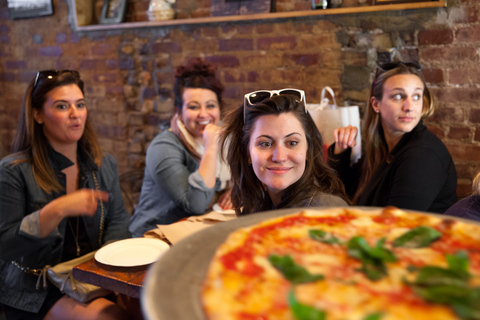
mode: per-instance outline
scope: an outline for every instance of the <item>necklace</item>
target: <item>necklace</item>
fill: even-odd
[[[80,255],[80,248],[78,239],[79,235],[79,218],[77,215],[76,234],[75,232],[71,222],[69,218],[68,221],[68,223],[72,232],[76,246],[76,253],[78,258]]]

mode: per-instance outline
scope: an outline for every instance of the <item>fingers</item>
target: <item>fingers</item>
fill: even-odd
[[[340,153],[344,151],[348,148],[354,147],[356,144],[356,138],[358,133],[358,129],[356,127],[349,125],[348,127],[344,127],[335,129],[334,132],[335,143],[335,148],[334,153],[336,154]]]

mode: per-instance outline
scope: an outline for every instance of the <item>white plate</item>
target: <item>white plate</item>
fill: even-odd
[[[231,209],[224,210],[218,203],[215,203],[212,208],[212,210],[220,213],[229,214],[235,214],[235,210]]]
[[[154,262],[159,259],[162,254],[169,249],[169,245],[161,240],[149,238],[131,238],[133,239],[128,239],[117,241],[99,249],[95,254],[95,259],[102,264],[121,267],[127,267],[147,265]]]

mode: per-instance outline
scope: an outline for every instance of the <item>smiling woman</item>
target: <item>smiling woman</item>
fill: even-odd
[[[225,130],[222,135],[222,140],[228,152],[228,160],[233,178],[232,202],[237,214],[242,215],[267,210],[283,208],[329,206],[346,206],[344,187],[331,168],[324,161],[322,138],[310,115],[306,112],[304,91],[295,89],[272,90],[264,90],[256,91],[245,95],[244,105],[230,112],[225,118]]]
[[[92,252],[109,241],[131,237],[127,230],[129,215],[125,209],[121,194],[115,158],[101,151],[94,131],[88,119],[83,90],[84,85],[78,72],[70,70],[43,70],[28,85],[20,112],[18,127],[12,146],[13,154],[4,158],[0,163],[0,307],[8,319],[75,319],[82,318],[111,319],[126,319],[126,311],[106,298],[98,298],[86,303],[75,300],[52,285],[39,286],[37,282],[40,270],[49,265],[53,266]]]
[[[130,230],[135,237],[140,237],[147,231],[155,228],[159,224],[169,224],[189,216],[202,214],[217,201],[223,209],[231,209],[230,190],[230,173],[225,162],[220,156],[220,150],[217,140],[220,130],[219,124],[221,115],[223,86],[216,77],[212,66],[199,58],[191,60],[186,66],[177,67],[175,90],[175,101],[176,113],[171,121],[171,128],[155,137],[147,150],[145,174],[143,181],[139,202],[131,219]]]

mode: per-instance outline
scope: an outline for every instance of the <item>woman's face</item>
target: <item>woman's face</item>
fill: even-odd
[[[54,88],[46,94],[46,100],[41,111],[34,109],[34,117],[37,122],[43,124],[43,131],[47,139],[53,148],[57,150],[63,146],[75,144],[80,140],[83,134],[87,117],[87,112],[83,93],[77,85],[73,84]]]
[[[392,137],[398,137],[413,130],[420,120],[422,116],[424,84],[418,76],[411,74],[401,74],[388,78],[383,85],[383,96],[381,102],[372,97],[372,106],[375,111],[380,113],[381,121],[385,135]]]
[[[249,147],[249,154],[253,169],[257,177],[267,188],[272,200],[281,198],[284,190],[291,185],[299,180],[304,173],[306,164],[307,144],[305,132],[300,122],[293,113],[283,113],[279,115],[264,115],[255,120],[250,138]]]
[[[217,96],[212,90],[201,88],[185,88],[183,92],[183,102],[182,111],[180,117],[186,128],[193,137],[198,138],[202,137],[203,132],[207,124],[211,123],[217,125],[220,120],[220,108]]]

